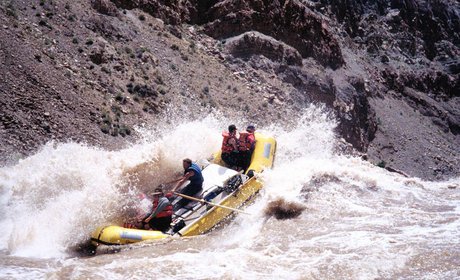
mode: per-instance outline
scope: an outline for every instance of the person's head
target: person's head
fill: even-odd
[[[190,167],[192,163],[192,160],[188,158],[184,158],[186,159],[183,159],[183,168],[186,169]]]
[[[246,131],[250,133],[254,133],[255,131],[255,126],[253,125],[248,125],[246,129]]]
[[[154,192],[154,196],[163,196],[164,192],[163,194],[163,190],[162,187],[159,186],[155,188]]]
[[[229,133],[235,133],[237,129],[235,125],[233,124],[229,126],[228,129]]]

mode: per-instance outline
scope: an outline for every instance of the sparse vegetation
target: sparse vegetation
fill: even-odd
[[[124,94],[119,93],[115,96],[115,100],[123,104],[127,103],[126,102],[126,98],[122,95]]]
[[[108,67],[104,66],[102,66],[101,69],[101,71],[110,75],[111,73],[110,69]]]
[[[196,43],[192,41],[189,46],[189,51],[193,53],[194,52],[196,51]]]
[[[139,52],[143,53],[148,52],[150,52],[149,48],[144,46],[143,46],[139,48],[138,51]]]
[[[120,117],[122,112],[121,107],[117,105],[112,105],[111,107],[111,111],[118,117]]]
[[[6,7],[6,12],[7,16],[9,16],[17,19],[18,18],[17,13],[15,7],[11,4],[13,3],[9,2]]]
[[[74,22],[76,20],[76,16],[73,14],[69,14],[67,17],[68,20],[72,22]]]
[[[160,85],[164,85],[164,82],[162,76],[157,72],[156,71],[155,82]]]
[[[218,105],[216,101],[212,99],[209,100],[209,105],[211,108],[215,108],[219,106]]]
[[[45,26],[49,27],[48,24],[45,19],[41,19],[38,24],[41,26]]]
[[[112,127],[110,134],[110,135],[114,137],[118,136],[119,132],[118,134],[118,127]]]
[[[120,125],[120,127],[118,131],[121,136],[124,137],[128,135],[131,135],[131,131],[130,128],[125,125],[121,124],[123,125]]]
[[[105,134],[108,134],[110,131],[110,125],[109,125],[105,123],[100,126],[101,131]]]
[[[142,98],[149,97],[156,97],[159,95],[158,94],[151,86],[147,85],[134,85],[131,83],[130,82],[127,86],[128,92]]]
[[[112,105],[110,111],[108,111],[104,110],[102,114],[102,122],[100,126],[101,131],[105,134],[108,134],[114,137],[120,135],[124,137],[131,134],[131,130],[128,126],[124,124],[120,124],[120,120],[122,113],[121,107],[117,105]],[[114,119],[111,117],[111,113],[115,114],[116,118]]]
[[[160,86],[158,89],[158,92],[162,95],[166,95],[167,93],[165,89],[165,88]]]
[[[110,113],[105,111],[104,113],[103,111],[102,117],[102,121],[105,125],[106,124],[110,125],[112,123],[112,119],[110,115]]]

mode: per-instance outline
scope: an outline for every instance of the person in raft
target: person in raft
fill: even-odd
[[[164,232],[168,230],[172,221],[173,207],[169,199],[173,195],[170,193],[164,194],[161,187],[157,187],[153,195],[153,204],[152,211],[143,218],[141,222],[143,229],[152,230],[158,230]]]
[[[239,166],[245,171],[247,170],[249,166],[251,161],[251,157],[255,147],[255,142],[256,142],[254,133],[256,128],[252,125],[247,126],[247,127],[245,132],[240,132],[239,135],[238,146],[240,163],[237,165]]]
[[[242,169],[238,166],[239,164],[239,157],[238,140],[236,136],[237,130],[236,126],[232,124],[228,128],[228,132],[222,132],[223,140],[221,150],[221,157],[225,164],[226,164],[231,168],[237,170]]]
[[[176,192],[176,191],[181,185],[189,179],[190,183],[181,189],[180,193],[189,196],[194,196],[200,193],[202,190],[203,181],[204,181],[202,174],[201,169],[197,164],[192,162],[190,159],[187,158],[183,160],[184,175],[179,178],[173,181],[166,183],[168,184],[175,183],[175,185],[172,189],[172,192]],[[191,200],[185,198],[181,198],[174,206],[174,212],[188,204]]]

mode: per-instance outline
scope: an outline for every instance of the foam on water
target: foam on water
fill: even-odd
[[[163,279],[251,279],[300,279],[354,279],[395,278],[418,279],[426,273],[433,278],[460,275],[456,261],[460,256],[460,192],[459,177],[445,182],[426,182],[417,178],[406,178],[373,165],[358,158],[337,154],[334,148],[337,141],[334,132],[335,122],[322,108],[309,107],[296,126],[286,127],[278,122],[257,130],[274,135],[278,141],[275,168],[260,175],[265,186],[255,202],[244,210],[253,215],[237,215],[232,222],[204,236],[134,246],[117,254],[101,255],[88,259],[73,258],[60,261],[50,267],[46,275],[58,278],[79,278],[142,279],[153,275]],[[146,192],[181,172],[180,160],[186,156],[193,159],[206,158],[220,147],[221,133],[231,121],[220,116],[214,115],[198,121],[181,121],[170,117],[163,127],[138,129],[145,136],[140,142],[127,149],[112,152],[72,143],[64,144],[49,144],[40,152],[12,166],[0,169],[1,203],[0,249],[8,255],[42,258],[68,256],[66,250],[76,244],[85,240],[96,226],[119,221],[138,192]],[[264,210],[269,202],[278,198],[303,205],[307,208],[298,218],[287,220],[264,217]],[[9,268],[0,269],[0,279],[6,272]],[[246,122],[242,121],[237,126],[245,126]]]
[[[75,143],[60,144],[56,143],[48,143],[36,154],[20,161],[15,166],[0,168],[1,210],[0,249],[7,250],[11,255],[35,257],[52,257],[65,256],[67,249],[86,239],[95,226],[105,223],[114,222],[122,211],[128,200],[139,192],[149,192],[164,179],[181,169],[181,158],[188,157],[196,159],[207,157],[218,149],[220,143],[219,122],[211,116],[199,122],[190,122],[174,125],[166,131],[159,133],[152,130],[143,130],[144,139],[139,143],[121,151],[107,151]]]

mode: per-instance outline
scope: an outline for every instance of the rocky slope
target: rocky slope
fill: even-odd
[[[219,1],[173,0],[167,1],[149,0],[27,1],[6,0],[2,2],[0,13],[1,62],[0,75],[0,159],[4,165],[32,152],[51,139],[80,141],[115,149],[135,140],[137,136],[133,126],[143,123],[155,123],[170,107],[181,108],[188,117],[198,117],[216,108],[235,116],[241,115],[260,124],[278,120],[287,124],[295,122],[297,111],[311,103],[323,103],[334,111],[339,121],[338,134],[372,162],[386,168],[429,179],[446,179],[460,174],[460,89],[459,80],[460,58],[460,10],[458,2],[449,0],[437,1],[407,0],[381,1],[309,1],[229,0]]]

